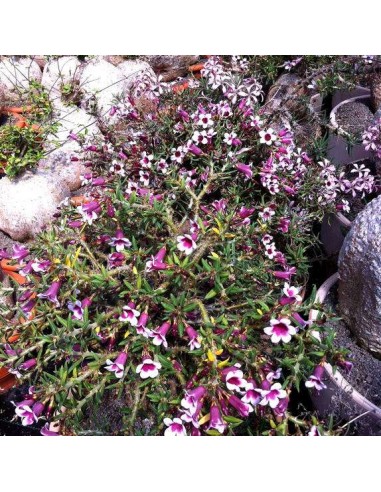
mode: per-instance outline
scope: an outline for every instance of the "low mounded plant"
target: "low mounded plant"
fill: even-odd
[[[322,362],[345,366],[345,352],[333,348],[333,333],[326,330],[322,318],[313,324],[308,321],[308,313],[313,304],[314,291],[308,293],[309,250],[317,241],[312,232],[314,223],[321,220],[324,213],[349,208],[347,196],[366,194],[374,188],[373,177],[359,168],[348,181],[326,160],[316,161],[309,148],[300,148],[293,130],[293,120],[286,125],[267,112],[261,82],[252,76],[245,59],[222,60],[215,57],[206,62],[201,81],[193,80],[185,91],[143,75],[128,95],[116,102],[110,114],[115,120],[102,140],[90,141],[71,135],[82,142],[82,153],[72,158],[87,161],[89,172],[82,177],[87,194],[63,204],[56,224],[39,236],[32,248],[18,247],[0,254],[20,264],[29,283],[17,289],[17,304],[13,324],[3,319],[2,335],[7,341],[1,350],[2,364],[31,386],[23,401],[15,402],[17,414],[25,425],[47,420],[42,433],[53,434],[48,423],[59,421],[61,434],[91,433],[90,416],[117,401],[120,414],[112,426],[105,424],[104,433],[135,435],[220,435],[317,434],[329,431],[310,412],[295,405],[302,384],[317,391],[324,389]]]

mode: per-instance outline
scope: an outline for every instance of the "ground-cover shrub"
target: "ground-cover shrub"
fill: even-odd
[[[32,249],[21,247],[0,254],[19,263],[29,283],[17,291],[17,320],[13,325],[3,319],[2,336],[14,340],[3,345],[1,363],[30,384],[29,394],[16,404],[16,413],[26,425],[40,421],[60,421],[62,433],[82,433],[94,405],[109,405],[113,398],[120,406],[120,425],[106,432],[133,435],[205,435],[317,434],[331,431],[320,424],[310,412],[294,416],[289,409],[291,391],[299,391],[301,384],[322,391],[322,363],[345,364],[345,351],[334,349],[332,333],[326,330],[321,319],[312,325],[307,319],[314,297],[304,298],[309,268],[308,248],[316,242],[311,226],[327,212],[348,208],[347,194],[362,194],[372,190],[374,177],[356,168],[352,180],[344,179],[327,160],[316,161],[296,142],[291,124],[280,127],[263,105],[263,88],[244,62],[237,67],[236,57],[229,61],[210,57],[202,73],[204,79],[191,81],[189,90],[181,91],[145,75],[111,111],[118,119],[104,131],[106,138],[96,141],[81,140],[83,151],[77,158],[88,162],[89,172],[82,178],[89,191],[84,197],[63,204],[54,227],[41,234]],[[41,432],[50,434],[47,423]]]
[[[21,124],[15,124],[11,121],[7,124],[0,127],[0,167],[8,177],[13,178],[23,173],[25,170],[35,168],[44,155],[43,143],[48,134],[55,133],[58,123],[52,120],[52,107],[47,93],[43,87],[38,83],[34,81],[25,93],[21,93],[20,97],[23,102],[16,106],[24,111]],[[0,100],[0,110],[3,108]]]

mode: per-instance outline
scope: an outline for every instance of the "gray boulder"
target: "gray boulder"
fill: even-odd
[[[183,77],[189,73],[188,69],[190,65],[197,63],[199,59],[199,55],[148,55],[144,57],[152,67],[155,73],[162,76],[164,81],[170,81],[174,80],[179,77]]]
[[[354,221],[350,230],[345,239],[339,257],[339,303],[340,313],[359,343],[375,355],[381,358],[381,195],[370,202]]]

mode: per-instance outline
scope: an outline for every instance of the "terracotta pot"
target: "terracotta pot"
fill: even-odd
[[[28,282],[26,278],[18,273],[21,267],[20,265],[10,265],[8,260],[4,259],[0,261],[0,268],[3,274],[9,276],[16,282],[20,285],[23,285]],[[4,393],[13,387],[17,384],[17,379],[11,374],[10,374],[6,368],[0,368],[0,394]],[[5,342],[12,343],[16,342],[19,338],[19,332],[14,331],[11,335],[3,340],[5,344]],[[30,314],[27,320],[21,316],[18,320],[22,323],[30,320],[34,318],[35,314],[35,309],[33,309]],[[35,293],[31,294],[31,299],[37,297]]]
[[[381,409],[356,390],[345,378],[339,370],[335,369],[328,363],[324,363],[324,368],[325,372],[327,389],[321,391],[318,397],[311,390],[311,397],[319,414],[325,416],[330,414],[331,402],[332,395],[338,394],[343,397],[350,407],[355,417],[366,414],[367,419],[371,419],[381,430]],[[339,276],[336,272],[323,283],[316,293],[315,302],[323,303],[327,295],[334,284],[338,281]],[[309,314],[309,321],[315,321],[319,313],[318,310],[312,309]]]
[[[0,394],[4,394],[5,393],[9,390],[16,385],[16,379],[14,375],[9,373],[7,369],[5,368],[0,368]]]

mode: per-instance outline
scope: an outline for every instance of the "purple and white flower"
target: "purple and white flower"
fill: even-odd
[[[241,388],[246,386],[247,382],[243,377],[243,373],[240,369],[235,367],[230,367],[232,368],[227,368],[222,371],[222,375],[227,387],[231,391],[236,391],[240,392]]]
[[[88,298],[86,298],[82,301],[76,300],[74,303],[70,301],[68,303],[68,309],[73,312],[72,317],[74,319],[79,320],[83,320],[84,313],[84,309],[90,305],[92,301]]]
[[[142,379],[153,378],[157,377],[162,366],[159,362],[154,361],[149,358],[145,358],[143,362],[136,367],[136,373],[139,374]]]
[[[327,388],[322,379],[323,379],[324,373],[324,367],[321,365],[317,365],[314,370],[313,373],[305,383],[306,388],[314,388],[318,391],[322,390]]]
[[[290,285],[287,281],[284,285],[283,291],[284,295],[279,301],[281,305],[285,305],[290,304],[297,302],[301,302],[302,298],[300,294],[299,293],[301,289]]]
[[[245,389],[245,393],[241,400],[245,403],[249,404],[253,406],[257,405],[261,400],[262,398],[262,390],[259,388],[254,380],[251,379],[246,382]]]
[[[109,359],[106,360],[106,365],[105,369],[111,372],[114,372],[116,377],[121,379],[124,373],[124,370],[127,359],[127,355],[125,352],[121,352],[115,360],[116,361],[112,361]]]
[[[269,390],[262,389],[261,394],[262,392],[262,400],[258,403],[263,406],[268,405],[273,409],[279,405],[281,399],[287,398],[287,393],[282,387],[280,383],[274,383]]]
[[[230,395],[228,400],[229,404],[235,408],[242,417],[247,417],[250,413],[254,411],[253,407],[249,404],[244,402],[234,395]]]
[[[101,207],[99,203],[95,200],[90,202],[89,202],[77,207],[77,211],[81,214],[84,221],[86,222],[90,225],[92,224],[93,220],[97,219],[99,214],[101,210]]]
[[[190,340],[188,344],[190,348],[189,347],[190,351],[191,351],[195,349],[199,349],[201,346],[200,340],[201,340],[199,335],[197,331],[192,327],[188,325],[187,324],[185,328],[187,335],[188,335]]]
[[[153,332],[146,327],[149,317],[148,313],[145,312],[140,315],[136,328],[137,333],[141,335],[146,338],[151,337]]]
[[[124,250],[124,248],[130,248],[132,244],[124,235],[123,231],[119,229],[115,232],[115,237],[112,237],[110,242],[108,244],[115,247],[117,252],[120,252]]]
[[[157,330],[153,330],[151,334],[151,337],[153,337],[153,344],[160,347],[161,343],[165,348],[168,348],[168,343],[166,339],[166,335],[171,327],[171,323],[167,321],[165,321]]]
[[[16,405],[15,414],[22,419],[22,425],[25,426],[31,425],[38,422],[39,418],[43,412],[45,407],[41,402],[34,402],[34,400],[25,400]]]
[[[210,409],[210,420],[208,430],[213,429],[217,430],[220,434],[223,434],[227,426],[227,424],[223,421],[222,416],[220,410],[218,406],[214,404],[213,403]]]
[[[206,390],[204,386],[200,386],[196,388],[185,392],[185,396],[181,401],[181,406],[184,408],[190,410],[192,414],[196,411],[198,405],[202,400],[206,394]]]
[[[186,430],[183,423],[180,418],[174,418],[173,420],[168,417],[164,419],[164,423],[167,427],[167,428],[164,433],[165,436],[185,436],[187,435]]]
[[[14,245],[13,246],[13,250],[12,259],[14,259],[18,261],[21,261],[28,256],[30,252],[29,251],[28,249],[21,245],[16,245],[18,244]]]
[[[200,113],[198,119],[197,124],[205,129],[209,127],[213,126],[214,122],[213,123],[212,115],[208,113]]]
[[[270,326],[265,328],[264,331],[268,336],[271,336],[271,341],[276,344],[282,341],[287,344],[291,339],[292,336],[296,334],[297,330],[291,323],[290,319],[284,317],[279,319],[274,318],[270,320]]]
[[[185,234],[185,235],[177,237],[177,248],[181,251],[185,253],[186,255],[190,255],[197,247],[196,243],[193,239],[191,235],[187,234]]]
[[[37,257],[31,264],[33,271],[37,272],[41,272],[45,273],[50,268],[51,264],[52,263],[48,260],[39,260]]]
[[[138,322],[138,318],[140,315],[140,311],[136,310],[135,307],[135,303],[131,302],[130,303],[122,308],[122,313],[119,318],[119,321],[129,322],[132,326],[137,326]]]
[[[38,297],[42,299],[47,299],[52,302],[58,307],[60,304],[57,297],[61,285],[61,281],[54,281],[51,285],[44,293],[38,294]]]
[[[160,249],[156,255],[151,257],[151,260],[146,261],[146,266],[145,271],[150,272],[154,270],[158,271],[167,269],[168,265],[163,261],[165,257],[166,253],[166,248],[164,247]]]

